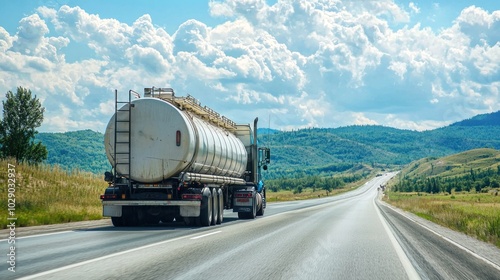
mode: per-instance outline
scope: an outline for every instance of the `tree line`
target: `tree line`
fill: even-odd
[[[453,191],[458,192],[464,191],[469,192],[473,191],[480,192],[493,188],[500,188],[500,166],[497,166],[496,170],[493,168],[483,169],[472,169],[464,174],[451,177],[441,177],[437,176],[433,177],[422,177],[410,178],[406,176],[401,178],[392,188],[393,191],[402,192],[413,192],[436,193],[446,193],[451,194]]]
[[[323,177],[319,176],[309,176],[286,178],[271,179],[266,181],[266,188],[272,192],[276,192],[280,190],[290,190],[295,192],[293,193],[300,193],[304,190],[308,188],[314,191],[319,190],[324,190],[330,192],[335,189],[343,188],[347,183],[355,182],[360,180],[366,176],[366,174],[348,174],[350,175],[327,176]]]

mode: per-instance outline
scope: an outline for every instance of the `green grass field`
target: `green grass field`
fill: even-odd
[[[500,151],[486,148],[471,150],[441,158],[428,158],[413,162],[406,167],[394,178],[388,184],[388,190],[384,199],[389,203],[397,207],[408,211],[441,225],[461,232],[500,247],[500,189],[498,185],[500,169]],[[431,178],[440,184],[438,191],[416,193],[412,192],[397,192],[398,186],[403,180],[407,187],[413,185],[413,190],[429,190],[421,186],[432,185]],[[471,186],[468,190],[467,185]]]
[[[488,242],[500,247],[500,197],[497,190],[493,190],[488,193],[456,193],[451,195],[437,194],[427,194],[388,192],[384,199],[387,202],[397,207],[413,213],[421,217],[446,227],[459,231],[483,241]]]
[[[102,219],[102,207],[98,196],[103,193],[107,185],[101,176],[97,176],[91,173],[74,171],[70,174],[60,168],[44,165],[36,166],[18,165],[11,169],[15,169],[15,200],[14,215],[9,216],[8,207],[8,183],[14,183],[9,178],[8,164],[15,164],[15,161],[1,160],[0,165],[0,219],[6,222],[8,217],[17,217],[16,226],[27,226],[51,224],[87,220]],[[2,223],[2,228],[6,228],[7,223]]]

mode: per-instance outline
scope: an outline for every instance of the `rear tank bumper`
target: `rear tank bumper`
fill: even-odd
[[[103,216],[108,217],[122,217],[122,210],[124,206],[129,207],[146,207],[150,206],[171,207],[179,207],[179,214],[183,217],[198,217],[200,214],[201,201],[169,201],[147,200],[102,200],[103,208]]]

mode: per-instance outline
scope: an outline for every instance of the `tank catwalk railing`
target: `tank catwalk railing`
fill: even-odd
[[[188,94],[186,97],[176,97],[173,89],[169,88],[144,88],[144,97],[155,97],[163,100],[173,104],[180,109],[190,111],[206,120],[211,123],[216,125],[227,129],[232,130],[236,129],[236,123],[226,117],[221,115],[210,108],[206,106],[202,106],[200,101]]]

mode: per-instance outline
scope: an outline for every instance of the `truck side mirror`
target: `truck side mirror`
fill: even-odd
[[[265,151],[266,163],[270,163],[270,150],[268,149]]]

